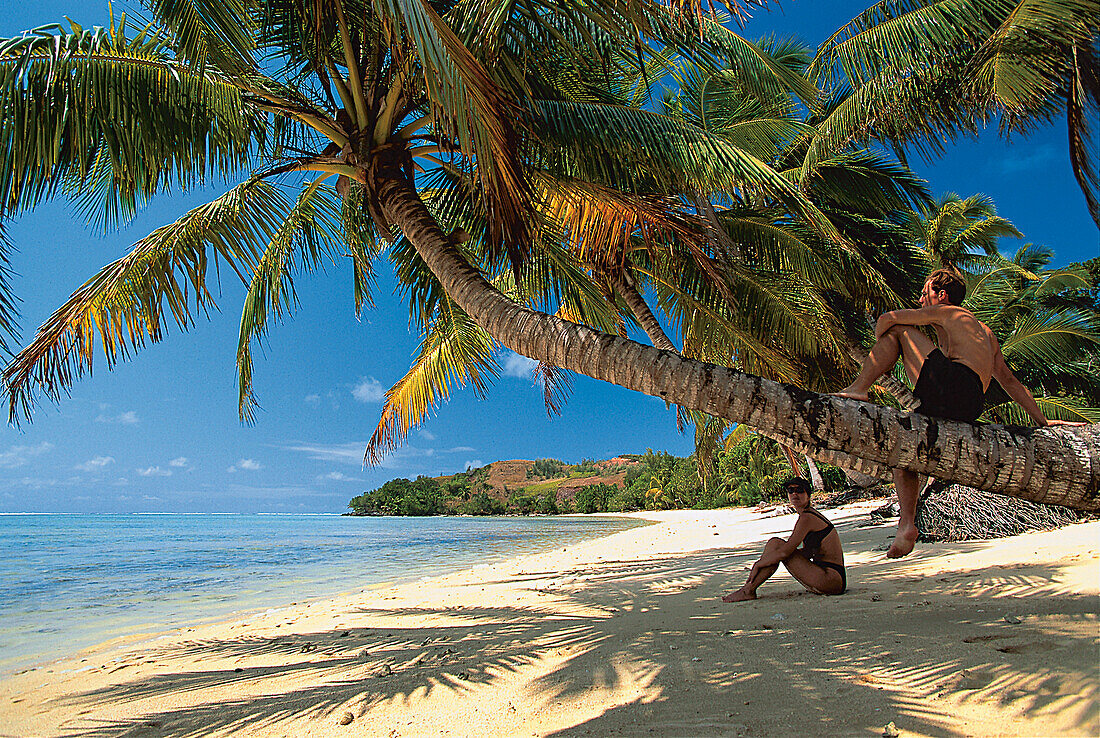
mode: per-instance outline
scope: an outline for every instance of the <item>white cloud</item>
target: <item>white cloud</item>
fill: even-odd
[[[348,476],[340,472],[335,472],[335,471],[327,474],[318,476],[318,480],[325,480],[342,482],[346,482],[363,481],[357,478]]]
[[[375,403],[383,401],[385,396],[385,391],[380,382],[372,377],[365,377],[357,384],[352,389],[352,394],[357,401],[364,403]]]
[[[14,468],[25,465],[33,457],[40,456],[49,452],[54,448],[53,444],[44,441],[35,445],[19,445],[10,447],[6,452],[0,452],[0,468]]]
[[[284,447],[284,450],[307,454],[309,458],[317,460],[362,465],[364,450],[366,446],[366,442],[353,442],[349,443],[328,445],[324,444],[311,444],[307,443]]]
[[[504,375],[519,378],[533,379],[533,372],[537,366],[537,362],[529,358],[508,350],[504,357],[503,366]]]
[[[46,478],[25,477],[14,481],[13,484],[31,489],[39,490],[57,487],[63,483],[56,479]]]
[[[304,402],[311,404],[319,404],[321,399],[320,395],[316,394],[309,394],[304,398]]]
[[[136,470],[138,474],[145,477],[162,476],[164,477],[171,476],[172,471],[163,469],[159,466],[152,466],[144,469],[138,468]]]
[[[484,462],[478,458],[473,460],[467,460],[464,465],[464,469],[467,471],[474,468],[479,468],[484,466]]]
[[[1015,156],[1005,156],[1000,161],[1000,168],[1004,173],[1013,174],[1040,169],[1044,169],[1057,160],[1060,155],[1059,150],[1051,144],[1044,144],[1034,148],[1023,149],[1026,153]]]
[[[128,411],[115,415],[111,415],[101,414],[95,418],[95,422],[110,424],[132,425],[139,423],[139,419],[135,411]]]
[[[362,468],[364,461],[364,453],[367,442],[358,441],[340,444],[302,443],[279,447],[283,450],[305,454],[310,459],[332,463],[351,465]],[[424,448],[410,445],[406,445],[386,452],[375,466],[382,469],[397,470],[415,469],[423,465],[425,459],[433,459],[441,454],[460,453],[469,454],[476,451],[474,447],[463,446],[444,449]]]
[[[427,430],[422,429],[418,431],[418,435],[425,440],[430,441],[436,441],[436,436]]]
[[[34,445],[19,445],[10,447],[7,451],[0,453],[0,467],[5,468],[12,468],[26,464],[29,458],[44,455],[54,448],[52,443],[44,442]]]
[[[89,460],[82,464],[75,466],[77,470],[89,472],[100,470],[109,465],[115,463],[115,458],[108,456],[98,456]]]
[[[178,457],[168,462],[170,466],[178,468],[187,468],[189,461],[186,457]]]
[[[232,473],[239,471],[256,471],[264,468],[262,464],[251,458],[241,458],[235,465],[231,466],[227,469],[227,472]]]

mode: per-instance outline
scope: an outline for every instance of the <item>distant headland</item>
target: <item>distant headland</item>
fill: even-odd
[[[695,456],[681,457],[648,449],[644,454],[624,454],[605,460],[586,459],[574,465],[556,459],[506,460],[447,476],[394,479],[349,501],[349,515],[539,515],[693,508],[702,509],[751,504],[778,497],[780,482],[791,474],[790,467],[780,462],[778,451],[757,442],[742,444],[705,462],[702,472]],[[838,468],[818,464],[826,492],[846,487],[845,474]]]

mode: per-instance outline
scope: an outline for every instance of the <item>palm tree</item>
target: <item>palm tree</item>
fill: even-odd
[[[184,328],[212,301],[206,285],[210,257],[226,263],[249,286],[241,323],[242,416],[249,417],[249,343],[294,305],[293,273],[345,253],[356,263],[356,304],[368,301],[373,238],[408,241],[417,273],[496,341],[535,360],[660,397],[680,406],[752,425],[819,459],[866,471],[896,466],[1026,498],[1096,508],[1100,474],[1090,462],[1100,448],[1100,429],[1011,431],[899,415],[893,410],[820,395],[640,344],[516,302],[491,284],[509,270],[520,285],[534,242],[535,183],[528,162],[573,165],[574,174],[649,175],[663,192],[755,191],[767,206],[783,205],[827,238],[842,240],[830,222],[798,190],[749,152],[656,113],[600,103],[614,76],[599,88],[584,87],[574,69],[610,64],[611,49],[630,43],[640,58],[653,54],[648,37],[681,44],[729,32],[691,14],[672,16],[657,4],[458,3],[285,0],[148,0],[156,24],[130,35],[124,21],[99,30],[48,28],[0,43],[0,201],[10,215],[58,193],[74,196],[111,222],[170,184],[193,185],[215,175],[248,178],[219,198],[151,234],[81,287],[43,326],[3,373],[13,418],[30,412],[35,387],[54,398],[91,365],[97,336],[109,364],[162,335],[172,322]],[[471,239],[436,216],[420,193],[419,171],[449,173],[474,191]],[[770,73],[754,51],[731,42],[736,65]],[[285,184],[291,174],[309,173],[299,187]]]
[[[791,471],[774,440],[752,433],[739,440],[723,454],[719,463],[720,473],[728,489],[728,499],[732,504],[751,505],[778,496],[783,480],[791,475]]]
[[[964,304],[994,331],[1000,341],[1005,360],[1016,375],[1030,386],[1038,389],[1036,400],[1046,417],[1093,423],[1100,422],[1100,377],[1088,367],[1100,357],[1100,309],[1091,296],[1097,288],[1097,280],[1081,265],[1075,264],[1059,269],[1047,269],[1053,253],[1047,248],[1026,244],[1009,259],[998,257],[979,271],[967,275],[968,295]],[[1023,410],[1003,396],[994,395],[992,404],[981,417],[983,421],[1006,423],[1025,422]],[[1084,295],[1084,300],[1073,300],[1074,295]]]
[[[1100,39],[1100,3],[1095,0],[881,0],[840,29],[820,47],[812,68],[812,77],[849,93],[847,103],[830,115],[813,147],[811,162],[850,141],[877,140],[898,148],[911,145],[926,157],[942,154],[946,140],[974,133],[990,120],[998,120],[1002,135],[1024,134],[1066,116],[1071,164],[1094,220],[1100,228],[1100,163],[1092,126],[1100,109],[1100,65],[1097,58]]]
[[[964,199],[954,193],[946,193],[931,206],[912,211],[906,214],[904,225],[912,242],[920,245],[937,266],[952,268],[966,268],[980,261],[980,255],[998,256],[997,240],[1002,237],[1024,237],[1009,220],[996,215],[996,208],[991,198],[978,194]]]

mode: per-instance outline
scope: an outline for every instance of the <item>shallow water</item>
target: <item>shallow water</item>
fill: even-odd
[[[0,673],[46,661],[119,636],[156,631],[217,619],[237,611],[253,611],[393,582],[408,581],[560,547],[645,524],[639,520],[585,517],[487,518],[450,517],[412,518],[310,515],[132,514],[127,515],[0,515]]]

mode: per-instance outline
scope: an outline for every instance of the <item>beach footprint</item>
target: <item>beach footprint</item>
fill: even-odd
[[[995,650],[1003,653],[1025,655],[1046,653],[1066,648],[1067,644],[1056,641],[1047,640],[1013,644],[996,648]]]
[[[964,669],[946,681],[943,685],[944,688],[951,691],[980,690],[990,685],[994,680],[994,675],[990,672],[980,669],[975,668],[973,669]]]

